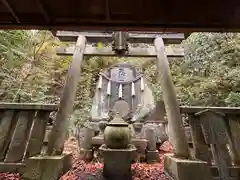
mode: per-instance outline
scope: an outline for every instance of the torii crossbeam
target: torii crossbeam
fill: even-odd
[[[122,55],[120,56],[137,57],[155,57],[157,56],[155,48],[153,44],[154,40],[158,37],[161,37],[166,45],[176,44],[180,44],[185,38],[184,33],[153,33],[147,32],[145,33],[139,32],[85,32],[57,31],[56,35],[61,41],[68,42],[76,42],[79,35],[85,36],[87,40],[86,45],[84,51],[85,56],[116,56]],[[168,57],[184,57],[184,49],[180,47],[165,46],[165,52]],[[73,55],[75,47],[75,45],[68,47],[60,47],[57,51],[57,55]],[[102,43],[102,47],[98,47],[98,43]],[[120,50],[119,48],[126,48]]]

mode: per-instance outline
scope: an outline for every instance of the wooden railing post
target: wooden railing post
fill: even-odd
[[[165,49],[163,40],[161,37],[157,37],[154,41],[154,45],[156,50],[157,58],[157,66],[159,77],[163,91],[163,98],[166,109],[166,113],[168,118],[169,138],[171,143],[172,143],[175,156],[178,157],[189,158],[190,154],[186,137],[183,124],[180,113],[179,105],[178,105],[175,91],[174,86],[170,72],[170,70],[166,54],[165,53]]]
[[[77,40],[77,41],[74,52],[71,65],[68,71],[67,77],[62,97],[60,101],[60,105],[56,118],[56,122],[51,133],[47,151],[48,155],[58,155],[62,154],[62,153],[67,132],[68,131],[69,117],[72,112],[77,88],[77,86],[81,72],[81,66],[83,58],[83,54],[85,47],[86,42],[86,38],[84,36],[80,35]]]

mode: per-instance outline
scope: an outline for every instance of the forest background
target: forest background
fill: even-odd
[[[185,58],[170,58],[169,61],[177,95],[180,105],[207,106],[240,106],[240,33],[193,33],[178,46],[184,47],[185,51]],[[57,56],[56,51],[57,47],[63,44],[48,31],[34,31],[17,30],[13,31],[0,31],[0,102],[42,103],[53,103],[58,104],[62,93],[67,71],[71,60],[71,56]],[[157,75],[155,60],[154,58],[134,58],[100,57],[91,57],[84,60],[82,68],[82,73],[79,81],[77,93],[74,106],[74,111],[71,117],[72,122],[86,121],[90,115],[90,111],[99,71],[119,62],[128,62],[142,70],[152,89],[157,100],[162,100],[162,93],[160,84]]]

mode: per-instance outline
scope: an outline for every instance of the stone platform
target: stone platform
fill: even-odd
[[[176,158],[173,154],[165,154],[164,161],[164,167],[165,173],[169,176],[174,180],[211,180],[210,170],[206,162],[198,160],[192,160]]]
[[[24,180],[56,180],[58,179],[71,168],[72,164],[72,155],[70,152],[69,154],[65,154],[57,156],[37,156],[29,158],[26,163],[26,167],[24,171],[24,173],[21,179]]]

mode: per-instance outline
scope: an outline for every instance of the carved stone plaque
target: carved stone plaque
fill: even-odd
[[[111,78],[113,81],[117,81],[126,82],[130,81],[134,78],[133,74],[133,70],[131,68],[125,67],[115,67],[111,69]]]

